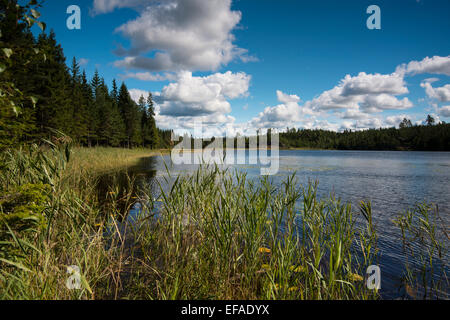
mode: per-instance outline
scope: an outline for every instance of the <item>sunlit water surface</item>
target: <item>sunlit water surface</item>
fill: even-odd
[[[295,172],[299,183],[305,185],[310,181],[319,181],[318,190],[318,197],[326,197],[332,194],[346,202],[351,202],[356,213],[360,200],[370,200],[379,237],[378,245],[380,250],[380,265],[382,278],[381,291],[384,298],[396,298],[400,295],[399,290],[400,278],[403,272],[404,256],[398,228],[391,222],[398,214],[424,201],[438,206],[440,215],[447,228],[450,221],[450,152],[404,152],[360,151],[290,151],[279,151],[279,172],[271,178],[275,184],[280,185],[281,181]],[[167,175],[165,163],[174,177],[180,174],[194,173],[198,166],[194,165],[173,165],[170,155],[154,158],[149,164],[153,179],[159,179]],[[245,160],[241,157],[237,163],[246,163],[228,166],[246,172],[250,179],[259,179],[261,165],[248,163],[254,155],[246,153]],[[448,239],[441,239],[448,247]],[[129,214],[134,215],[138,207]],[[445,261],[448,269],[448,255]]]

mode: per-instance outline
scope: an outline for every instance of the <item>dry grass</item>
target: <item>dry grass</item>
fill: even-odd
[[[53,145],[50,150],[38,148],[9,151],[1,155],[2,168],[0,202],[9,206],[0,206],[0,299],[378,299],[378,292],[366,289],[364,278],[367,266],[376,263],[378,254],[376,228],[372,223],[371,204],[362,202],[358,211],[334,198],[318,199],[315,185],[299,186],[293,175],[280,185],[273,185],[267,178],[256,182],[248,180],[244,174],[222,171],[215,167],[202,168],[190,176],[160,178],[160,196],[143,189],[142,210],[134,222],[118,223],[118,194],[111,185],[108,206],[101,206],[95,193],[98,174],[137,165],[142,158],[160,153],[156,151],[102,148],[70,150],[66,145]],[[417,239],[430,239],[420,244],[426,249],[422,254],[426,273],[432,272],[436,262],[445,263],[447,245],[436,241],[439,224],[433,225],[428,208],[409,212],[397,221],[406,245],[416,246]],[[67,266],[76,265],[81,269],[81,290],[69,290],[66,286]],[[407,280],[410,288],[427,286],[426,277],[412,269]],[[448,284],[446,278],[444,283],[430,283],[438,289],[425,290],[426,298],[437,298]],[[354,227],[357,218],[364,222],[362,229]],[[170,191],[163,191],[165,182],[171,184]],[[30,208],[27,199],[36,199]],[[10,219],[13,213],[18,219]],[[359,246],[363,254],[356,251]]]
[[[92,173],[94,172],[99,174],[134,166],[138,164],[139,160],[146,157],[159,156],[169,153],[169,150],[132,149],[97,147],[95,148],[74,148],[72,152],[72,158],[68,165],[67,170],[69,174],[78,174],[81,172],[88,172]]]

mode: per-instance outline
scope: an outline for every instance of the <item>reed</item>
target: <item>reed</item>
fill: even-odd
[[[333,197],[318,199],[316,181],[300,187],[294,173],[280,185],[274,185],[269,178],[251,179],[241,172],[220,169],[216,166],[203,165],[192,175],[171,176],[170,172],[157,179],[157,187],[141,187],[137,193],[130,178],[126,194],[118,193],[118,186],[113,183],[108,187],[108,205],[100,203],[96,190],[99,174],[132,165],[155,151],[108,149],[71,149],[67,141],[52,142],[45,148],[37,146],[4,152],[1,156],[0,233],[0,299],[380,299],[379,292],[368,289],[365,282],[366,268],[378,260],[376,227],[373,223],[370,203],[362,201],[358,209]],[[430,273],[430,263],[441,266],[446,261],[445,254],[446,243],[439,242],[436,232],[439,221],[430,219],[430,210],[423,208],[418,211],[409,211],[396,222],[407,247],[424,238],[422,255]],[[119,220],[121,202],[131,200],[136,193],[141,197],[128,204],[139,202],[142,208],[133,219]],[[67,266],[77,265],[81,271],[81,290],[67,289]],[[446,278],[429,284],[440,289],[428,290],[425,298],[435,298],[445,292]],[[405,278],[408,285],[415,288],[420,276]],[[410,275],[420,269],[409,265]]]

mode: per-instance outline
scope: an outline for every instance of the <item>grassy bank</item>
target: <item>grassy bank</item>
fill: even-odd
[[[62,143],[45,149],[37,148],[4,152],[1,156],[2,164],[0,206],[0,299],[378,299],[380,294],[365,285],[366,267],[377,262],[378,256],[376,228],[373,224],[370,203],[362,202],[359,209],[333,198],[318,199],[315,185],[299,186],[294,175],[276,187],[266,178],[256,183],[248,180],[244,174],[222,171],[214,167],[202,167],[193,175],[174,179],[169,192],[161,191],[170,178],[159,179],[160,191],[156,196],[148,190],[141,191],[142,209],[135,221],[117,222],[121,199],[132,194],[119,194],[113,182],[109,187],[107,206],[100,203],[96,189],[100,173],[137,164],[142,157],[147,157],[154,153],[144,150],[96,149],[72,149]],[[435,263],[445,261],[446,244],[439,241],[441,229],[432,207],[423,206],[399,216],[396,222],[406,248],[421,246],[424,266],[412,269],[405,276],[405,286],[420,299],[425,291],[427,298],[437,298],[449,282],[427,281]],[[69,266],[77,266],[81,271],[78,291],[68,289],[67,284],[78,284]]]
[[[111,148],[105,147],[97,147],[95,148],[74,148],[71,153],[71,160],[68,164],[68,172],[71,174],[79,174],[85,172],[101,174],[102,173],[119,170],[124,168],[136,166],[142,158],[164,155],[169,153],[169,150],[153,150],[136,148],[132,149]]]

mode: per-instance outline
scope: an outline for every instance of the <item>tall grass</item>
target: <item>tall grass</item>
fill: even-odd
[[[161,186],[161,206],[158,213],[149,217],[148,212],[154,212],[154,203],[150,202],[133,224],[128,234],[138,248],[132,255],[133,261],[129,270],[130,280],[124,291],[134,298],[172,299],[370,299],[378,297],[378,293],[367,289],[363,280],[367,266],[374,260],[371,254],[364,259],[357,259],[355,244],[362,239],[366,245],[372,240],[365,230],[355,229],[351,206],[334,199],[319,201],[316,195],[316,185],[311,184],[305,188],[299,188],[294,175],[288,178],[278,189],[266,177],[256,182],[248,180],[244,173],[221,171],[216,167],[201,168],[192,176],[178,177],[168,193]],[[302,205],[298,208],[299,200]]]
[[[396,218],[394,222],[401,231],[401,239],[405,256],[405,269],[403,277],[403,285],[407,294],[412,298],[423,299],[449,298],[449,282],[446,270],[447,264],[449,257],[448,247],[445,242],[450,239],[447,231],[447,227],[439,214],[438,208],[424,203],[418,205],[413,209],[407,211]]]
[[[202,166],[191,176],[170,177],[170,172],[158,181],[157,191],[146,188],[139,189],[141,209],[134,218],[119,222],[121,203],[136,194],[131,180],[126,194],[118,193],[118,186],[113,183],[109,186],[106,206],[99,201],[97,191],[101,163],[107,163],[106,170],[121,166],[128,161],[134,161],[148,152],[97,149],[91,150],[71,149],[65,141],[58,141],[47,148],[37,147],[5,152],[1,155],[0,234],[0,299],[379,299],[379,292],[367,288],[365,281],[367,266],[377,263],[378,255],[376,228],[373,224],[371,203],[362,202],[357,210],[333,197],[318,199],[316,182],[300,187],[294,174],[277,187],[266,177],[256,181],[237,171],[222,170],[213,166]],[[411,212],[409,217],[399,218],[398,224],[405,236],[405,244],[417,241],[406,236],[414,230],[417,213]],[[78,266],[81,271],[81,290],[71,290],[66,287],[68,266]],[[445,247],[445,243],[438,246],[430,225],[430,241],[423,245],[436,259]],[[445,282],[440,282],[440,293],[444,290]]]
[[[48,147],[33,146],[29,148],[3,152],[1,156],[2,172],[1,176],[0,217],[0,299],[87,299],[102,298],[118,285],[116,271],[120,264],[121,244],[113,243],[106,248],[102,226],[108,223],[109,217],[115,217],[117,213],[112,206],[108,212],[101,212],[96,191],[96,176],[91,172],[73,170],[68,168],[73,155],[67,142],[56,141],[55,143],[48,142]],[[66,283],[68,277],[67,268],[73,265],[79,266],[81,270],[82,290],[67,290]]]

